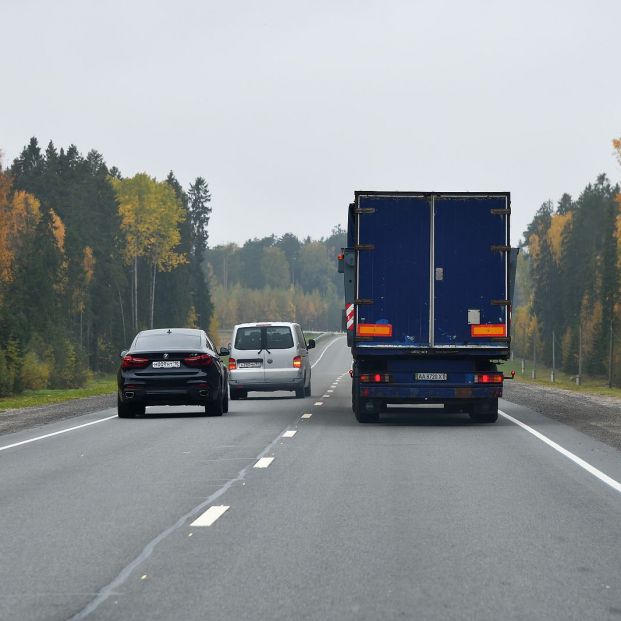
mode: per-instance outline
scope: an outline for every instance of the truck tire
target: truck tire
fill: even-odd
[[[481,400],[477,403],[473,404],[470,408],[469,414],[472,421],[479,423],[495,423],[498,418],[498,399],[489,399]]]
[[[370,400],[361,398],[355,386],[352,389],[352,407],[356,420],[360,423],[366,424],[369,423],[375,423],[379,422],[379,411],[369,411],[368,406]]]

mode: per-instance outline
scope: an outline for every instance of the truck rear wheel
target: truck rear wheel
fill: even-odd
[[[352,407],[356,420],[360,423],[374,423],[379,422],[379,412],[376,404],[371,400],[361,398],[354,385],[352,392]]]
[[[469,414],[472,421],[479,423],[495,423],[498,418],[498,399],[484,399],[486,400],[481,400],[477,403],[473,404],[470,408]]]

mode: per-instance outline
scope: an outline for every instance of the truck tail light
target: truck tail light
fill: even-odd
[[[357,327],[357,336],[378,337],[392,337],[393,329],[391,324],[363,324],[359,323]]]
[[[142,368],[146,367],[149,363],[149,359],[145,358],[138,357],[130,355],[127,355],[123,357],[121,364],[121,368],[125,370],[135,368]]]
[[[507,337],[507,329],[505,324],[471,324],[471,337],[483,338],[488,337]]]
[[[233,370],[237,369],[237,366],[236,359],[230,357],[228,363],[228,368],[229,370]]]
[[[296,368],[301,368],[302,364],[302,360],[301,356],[295,356],[293,359],[293,367]]]
[[[387,383],[391,382],[391,378],[390,374],[384,373],[372,373],[368,374],[360,374],[360,382],[369,383]]]
[[[499,373],[489,373],[487,374],[476,374],[474,377],[474,382],[477,383],[489,384],[492,383],[497,384],[503,382],[503,374]]]

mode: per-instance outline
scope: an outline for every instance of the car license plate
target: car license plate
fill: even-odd
[[[415,380],[434,381],[447,381],[447,373],[426,373],[415,373]]]
[[[152,363],[152,367],[155,368],[179,368],[180,366],[180,361],[176,360],[177,361],[155,361]]]
[[[237,365],[238,368],[261,368],[262,364],[262,362],[258,361],[255,361],[251,362],[239,362]]]

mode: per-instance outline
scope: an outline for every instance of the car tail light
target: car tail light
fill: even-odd
[[[487,374],[475,374],[474,379],[475,383],[503,383],[503,375],[500,373],[489,373]]]
[[[293,359],[293,367],[297,368],[301,368],[302,364],[302,360],[301,356],[295,356]]]
[[[213,359],[211,355],[207,354],[201,354],[194,356],[186,357],[183,361],[186,366],[195,367],[204,367],[209,366],[213,363]]]
[[[237,364],[235,359],[231,357],[230,356],[228,363],[228,368],[229,370],[233,370],[237,369]]]
[[[125,370],[135,368],[141,368],[145,367],[150,363],[149,359],[145,358],[138,357],[130,355],[127,355],[123,357],[121,364],[121,368]]]
[[[368,374],[360,374],[360,382],[371,383],[387,383],[391,382],[391,378],[390,374],[384,373],[372,373]]]

